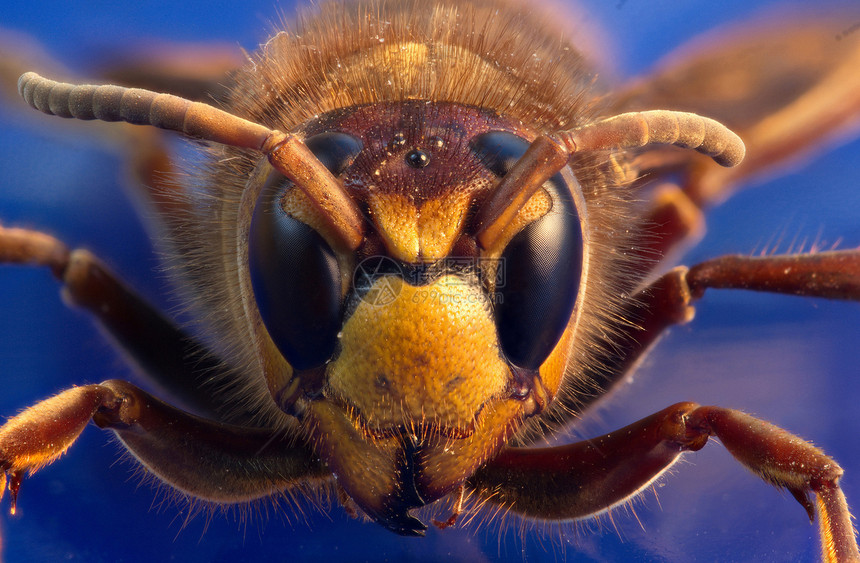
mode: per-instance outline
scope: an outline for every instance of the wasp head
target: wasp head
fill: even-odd
[[[373,517],[404,534],[414,531],[404,510],[426,504],[454,490],[503,445],[525,417],[541,412],[557,392],[570,342],[569,334],[583,269],[583,236],[570,175],[557,174],[530,198],[493,248],[482,248],[476,236],[481,229],[479,210],[507,171],[529,147],[530,133],[488,111],[445,103],[407,102],[379,104],[341,110],[317,119],[303,130],[308,148],[339,180],[362,212],[364,239],[356,249],[343,252],[327,233],[325,217],[294,183],[272,170],[259,194],[250,229],[249,270],[257,307],[268,337],[294,371],[271,390],[281,409],[305,419],[321,454],[346,491]]]

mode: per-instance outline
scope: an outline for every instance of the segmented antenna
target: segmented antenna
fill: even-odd
[[[501,180],[490,199],[478,211],[479,231],[476,238],[483,249],[493,249],[501,240],[506,227],[541,185],[565,166],[573,153],[602,150],[626,150],[662,144],[692,149],[709,156],[722,166],[732,167],[738,164],[744,159],[745,147],[739,136],[717,121],[691,113],[663,110],[655,110],[622,114],[573,129],[539,137]]]
[[[148,90],[110,85],[77,85],[58,82],[44,78],[33,72],[29,72],[19,77],[18,91],[29,105],[49,115],[83,120],[122,121],[138,125],[148,125],[182,133],[188,136],[233,146],[264,151],[264,144],[275,132],[265,127],[243,119],[203,103],[193,102],[174,95],[156,93]]]
[[[178,132],[190,137],[237,147],[257,150],[266,155],[273,166],[305,192],[329,224],[332,235],[336,238],[335,245],[343,249],[356,250],[363,240],[363,220],[359,209],[340,183],[297,136],[270,129],[206,104],[192,101],[173,95],[156,93],[148,90],[110,85],[77,85],[58,82],[44,78],[33,72],[27,72],[18,79],[18,91],[29,105],[47,114],[85,120],[122,121],[138,125],[147,125]]]
[[[663,110],[625,113],[574,129],[555,133],[551,136],[564,145],[569,153],[600,150],[629,149],[662,144],[695,150],[710,157],[721,166],[732,167],[740,164],[745,154],[745,146],[739,136],[717,121],[693,113]]]
[[[360,211],[341,184],[310,151],[300,138],[251,122],[208,105],[167,94],[159,94],[147,90],[115,86],[76,85],[51,81],[31,72],[21,76],[18,83],[19,92],[30,105],[48,114],[85,120],[122,121],[140,125],[148,125],[179,132],[191,137],[233,146],[258,150],[267,156],[271,164],[305,192],[329,224],[337,246],[343,249],[356,250],[363,240],[363,221]],[[739,137],[717,121],[691,113],[656,110],[623,114],[577,128],[539,137],[502,179],[490,200],[479,209],[477,239],[483,249],[492,249],[499,242],[506,227],[534,193],[545,181],[564,167],[572,153],[603,150],[623,150],[663,144],[692,149],[707,155],[723,166],[735,166],[743,159],[745,148]]]

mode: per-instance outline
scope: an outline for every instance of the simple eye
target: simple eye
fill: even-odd
[[[552,200],[552,209],[545,215],[516,234],[502,253],[502,274],[495,301],[495,320],[503,353],[513,365],[523,368],[537,370],[544,362],[557,344],[569,322],[576,302],[582,271],[583,242],[581,224],[571,193],[571,188],[561,174],[556,174],[544,186]],[[529,146],[528,142],[510,133],[496,131],[481,135],[472,140],[471,147],[479,156],[487,167],[499,176],[503,176],[524,153]]]
[[[325,364],[333,354],[341,324],[341,281],[336,255],[320,234],[309,226],[288,215],[280,205],[285,191],[292,188],[292,184],[278,173],[274,173],[260,194],[253,214],[249,236],[249,261],[251,281],[260,315],[271,337],[281,353],[294,368],[301,371]],[[341,133],[325,133],[306,139],[306,144],[317,157],[333,174],[340,175],[362,148],[360,139]]]

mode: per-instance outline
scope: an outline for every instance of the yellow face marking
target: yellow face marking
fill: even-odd
[[[543,189],[539,189],[528,201],[517,214],[514,219],[505,227],[496,244],[493,248],[487,249],[487,257],[492,258],[498,258],[514,236],[521,231],[524,227],[542,217],[552,209],[552,201],[550,195]]]
[[[378,232],[382,236],[388,250],[393,258],[409,263],[437,261],[447,256],[450,252],[452,246],[461,233],[470,202],[470,195],[464,192],[453,192],[425,202],[420,208],[416,207],[409,197],[395,193],[373,193],[368,196],[368,204]]]
[[[418,221],[418,210],[408,198],[402,195],[394,193],[373,193],[368,196],[367,203],[378,232],[382,237],[389,252],[393,258],[410,263],[417,262],[420,248],[417,225]]]
[[[449,255],[452,246],[461,233],[471,198],[469,194],[455,191],[438,198],[427,201],[422,206],[419,213],[418,230],[421,257],[426,261],[436,261]]]
[[[476,414],[487,401],[502,394],[507,386],[510,372],[498,349],[496,329],[483,291],[458,276],[446,275],[427,285],[411,286],[397,276],[384,276],[376,284],[388,284],[396,298],[390,303],[361,302],[344,325],[341,338],[341,355],[328,366],[329,389],[355,407],[368,426],[375,429],[385,429],[417,422],[427,422],[451,429],[468,429],[474,424]]]

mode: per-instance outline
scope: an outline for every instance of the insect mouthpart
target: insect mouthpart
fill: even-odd
[[[386,427],[379,427],[375,425],[364,416],[361,411],[344,399],[330,398],[332,402],[336,404],[353,418],[356,426],[361,428],[369,440],[384,440],[392,438],[407,439],[414,445],[425,444],[438,438],[457,440],[468,438],[475,434],[477,421],[484,406],[479,408],[472,420],[456,427],[446,425],[427,417],[423,417],[405,421],[401,425]]]

